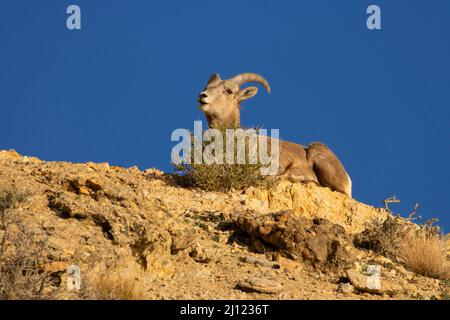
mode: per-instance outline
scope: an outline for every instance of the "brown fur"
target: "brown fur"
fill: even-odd
[[[350,197],[352,196],[352,184],[350,178],[339,159],[336,156],[327,146],[319,142],[315,142],[306,147],[302,145],[286,141],[280,140],[280,154],[278,176],[296,182],[313,182],[322,186],[341,193],[345,194]],[[254,96],[258,90],[256,87],[239,88],[242,81],[241,77],[237,76],[228,80],[221,80],[219,74],[214,74],[210,78],[206,87],[199,97],[200,109],[204,112],[210,128],[220,125],[227,125],[240,126],[240,102],[248,99]],[[270,88],[266,80],[260,76],[252,74],[245,74],[248,82],[257,82],[263,84],[266,89],[270,92]]]

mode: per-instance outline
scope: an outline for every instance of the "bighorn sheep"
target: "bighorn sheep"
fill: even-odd
[[[280,140],[279,148],[280,152],[279,165],[277,176],[284,177],[292,181],[303,182],[307,182],[311,181],[335,191],[345,194],[350,197],[352,196],[352,183],[350,178],[339,159],[336,156],[326,145],[317,142],[311,143],[308,147],[298,144]],[[258,88],[253,86],[240,89],[241,85],[252,82],[261,84],[270,94],[270,87],[267,81],[262,76],[252,73],[244,73],[227,80],[222,80],[218,74],[213,74],[210,78],[203,92],[201,92],[198,100],[200,109],[205,114],[209,127],[213,128],[219,125],[225,125],[240,126],[240,103],[256,95]]]

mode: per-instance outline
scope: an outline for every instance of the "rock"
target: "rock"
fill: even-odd
[[[407,270],[401,265],[397,265],[395,268],[395,270],[405,277],[406,280],[412,280],[414,277],[414,273]]]
[[[62,272],[66,271],[66,270],[69,265],[69,263],[64,261],[54,261],[52,262],[51,262],[44,264],[43,269],[46,272],[52,273],[57,272]]]
[[[377,256],[371,260],[376,264],[383,265],[381,266],[392,268],[394,265],[394,263],[389,259],[383,256]]]
[[[292,261],[291,259],[284,258],[280,258],[279,261],[280,265],[288,275],[289,273],[290,275],[295,277],[296,274],[300,273],[303,269],[303,268],[302,264],[296,261]]]
[[[353,253],[354,247],[351,238],[342,227],[324,219],[309,219],[296,216],[289,211],[284,211],[263,215],[250,211],[238,215],[235,219],[235,223],[238,228],[249,235],[253,246],[257,248],[262,246],[262,250],[266,252],[272,248],[278,249],[283,256],[293,259],[311,263],[314,267],[325,268],[331,267],[341,269],[345,266],[352,264],[355,259]]]
[[[244,256],[239,259],[243,262],[251,264],[265,267],[270,268],[280,269],[280,265],[276,262],[272,261],[268,261],[264,259],[260,259],[252,256]]]
[[[397,271],[394,269],[392,269],[387,272],[387,273],[389,277],[393,278],[397,275]]]
[[[98,171],[108,171],[110,170],[110,166],[108,162],[98,163],[91,162],[87,162],[86,164],[88,167]]]
[[[362,274],[355,270],[349,269],[351,270],[347,270],[347,276],[350,282],[358,289],[366,292],[377,293],[381,293],[381,286],[376,283],[369,282],[366,276],[362,275]]]
[[[211,261],[212,259],[212,253],[207,251],[205,248],[198,244],[192,248],[192,249],[189,255],[195,261],[201,263],[207,263]]]
[[[251,277],[238,283],[238,288],[245,290],[253,291],[263,293],[271,294],[275,294],[281,292],[283,288],[281,284],[273,280],[257,277]]]
[[[163,176],[165,174],[164,172],[159,170],[155,168],[150,168],[145,170],[144,169],[144,174],[145,173],[152,176],[159,177]]]
[[[354,292],[355,289],[353,285],[349,283],[339,283],[338,286],[337,291],[340,293],[346,294],[350,294]]]
[[[403,291],[403,288],[399,285],[393,282],[386,280],[380,278],[382,277],[372,276],[367,276],[362,274],[354,269],[350,269],[346,271],[347,277],[353,286],[359,290],[366,292],[380,294],[386,294],[393,295]]]
[[[95,192],[103,189],[101,182],[99,180],[95,178],[91,178],[86,180],[86,186]]]
[[[79,194],[88,195],[89,197],[90,193],[90,192],[88,188],[84,186],[80,186],[78,189],[78,192]]]
[[[9,156],[13,158],[19,158],[23,157],[16,151],[17,150],[11,149],[8,151],[1,151],[4,152]]]
[[[195,238],[195,234],[190,233],[186,231],[181,231],[183,232],[177,232],[172,234],[172,238],[171,251],[172,254],[175,254],[182,250],[186,249],[192,246],[194,242]]]
[[[386,210],[378,209],[365,205],[347,197],[337,192],[331,192],[326,188],[318,188],[313,184],[304,184],[294,183],[284,180],[277,184],[276,187],[269,190],[265,190],[261,188],[248,188],[245,192],[245,197],[242,203],[249,209],[255,210],[265,214],[272,212],[288,210],[292,210],[294,215],[311,219],[316,218],[326,219],[335,224],[345,225],[345,230],[348,234],[353,235],[361,232],[366,229],[366,222],[376,219],[384,221],[389,214]]]

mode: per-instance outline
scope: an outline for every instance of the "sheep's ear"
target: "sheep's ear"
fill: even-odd
[[[258,89],[259,88],[252,86],[240,90],[238,93],[238,97],[239,101],[243,101],[248,99],[256,95],[258,91]]]
[[[220,75],[217,73],[216,73],[212,75],[211,76],[208,81],[207,86],[212,85],[210,84],[218,83],[216,82],[221,81]]]

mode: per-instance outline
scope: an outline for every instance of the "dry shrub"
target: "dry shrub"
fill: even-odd
[[[416,273],[429,277],[441,279],[450,279],[450,264],[447,258],[447,243],[445,238],[439,235],[427,233],[428,232],[420,231],[414,234],[406,236],[400,246],[397,254],[398,260],[402,262],[407,268]]]
[[[450,274],[450,265],[447,259],[447,241],[439,227],[433,224],[438,220],[432,219],[422,224],[414,224],[410,222],[411,216],[407,219],[391,215],[383,222],[376,220],[366,226],[366,230],[355,237],[354,242],[355,246],[361,248],[371,250],[378,254],[386,256],[401,263],[410,270],[416,273],[429,277],[445,279],[449,278]]]
[[[182,177],[180,184],[187,187],[192,187],[202,189],[208,191],[213,191],[226,192],[233,189],[242,190],[252,186],[256,187],[263,186],[268,187],[271,185],[268,180],[268,179],[263,176],[259,175],[259,168],[254,165],[245,164],[241,165],[215,164],[208,165],[204,164],[196,164],[182,167],[177,167],[178,171],[184,171],[188,173],[187,175]]]
[[[385,221],[375,220],[366,225],[366,229],[361,233],[356,236],[354,242],[355,246],[361,248],[373,251],[377,253],[391,258],[395,258],[400,244],[402,243],[405,236],[408,233],[409,227],[401,217],[397,216],[391,216],[389,215]]]
[[[185,163],[179,165],[175,165],[175,170],[177,173],[177,183],[185,187],[192,187],[202,189],[208,191],[215,191],[226,192],[232,189],[241,190],[245,189],[251,186],[258,187],[258,186],[269,187],[273,185],[274,179],[270,176],[264,176],[260,174],[260,169],[265,166],[259,162],[259,158],[256,164],[251,164],[249,160],[250,156],[249,139],[245,139],[245,164],[237,164],[237,139],[234,140],[234,164],[230,164],[226,163],[226,144],[224,138],[223,147],[223,164],[214,163],[210,164],[203,163],[199,164],[194,164],[194,148],[192,148],[191,160],[189,164]],[[222,136],[225,137],[226,129],[238,129],[230,127],[215,128],[222,132]],[[203,141],[203,151],[211,142],[207,142]],[[267,148],[267,153],[270,154],[270,138]],[[259,149],[257,151],[259,155]]]
[[[45,238],[39,239],[39,235],[34,233],[26,227],[16,215],[14,207],[28,196],[13,189],[0,192],[0,300],[34,300],[51,299],[55,297],[56,291],[54,286],[56,279],[52,278],[52,275],[42,270],[42,266],[46,261],[45,253],[47,248],[47,243]]]
[[[146,291],[145,286],[142,281],[143,277],[140,270],[129,268],[116,268],[111,271],[103,272],[98,272],[94,274],[91,274],[89,278],[83,286],[83,290],[81,296],[86,299],[93,300],[143,300],[148,299],[148,295]]]

